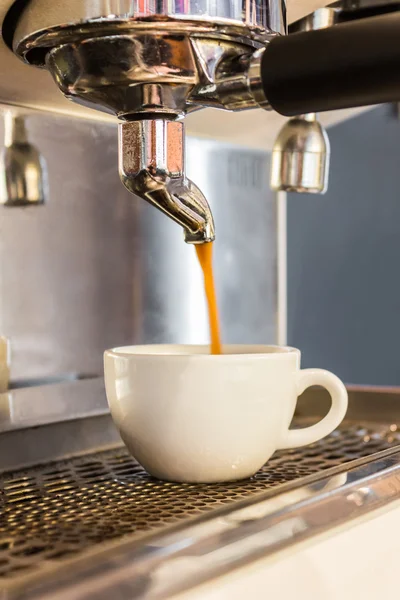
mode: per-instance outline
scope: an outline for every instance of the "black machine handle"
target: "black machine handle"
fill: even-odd
[[[387,15],[368,18],[314,31],[296,33],[272,39],[264,52],[261,64],[262,83],[266,97],[274,110],[283,115],[288,116],[390,102],[400,101],[400,13],[392,13]]]

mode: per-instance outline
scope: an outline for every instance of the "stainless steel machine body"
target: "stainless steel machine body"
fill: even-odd
[[[102,355],[104,350],[115,345],[156,342],[207,343],[208,329],[201,275],[193,249],[184,245],[178,228],[161,214],[128,193],[120,183],[115,167],[117,160],[116,127],[111,124],[81,121],[37,112],[25,116],[28,133],[46,159],[49,173],[48,204],[37,207],[17,208],[5,207],[0,212],[0,332],[9,338],[11,347],[11,376],[13,380],[38,378],[84,376],[102,373]],[[193,180],[206,190],[220,231],[215,250],[215,263],[224,341],[276,343],[278,318],[283,317],[278,307],[277,288],[277,236],[275,195],[268,187],[269,154],[190,137],[187,141],[187,170]],[[253,236],[254,244],[244,247],[235,243],[239,226]],[[263,265],[258,265],[257,256],[263,256]]]

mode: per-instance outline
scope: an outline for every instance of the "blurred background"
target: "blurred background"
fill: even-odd
[[[329,187],[325,196],[288,194],[287,204],[288,296],[288,343],[302,349],[304,367],[323,367],[332,370],[347,382],[378,385],[400,385],[400,273],[399,268],[400,246],[400,193],[399,184],[400,162],[400,123],[395,106],[379,106],[344,122],[330,127],[328,131],[331,144],[331,159]]]

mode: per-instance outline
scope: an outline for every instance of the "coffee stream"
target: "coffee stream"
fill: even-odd
[[[204,277],[204,285],[208,308],[211,343],[211,354],[222,354],[217,302],[214,278],[212,258],[213,248],[213,242],[195,245],[197,255]]]

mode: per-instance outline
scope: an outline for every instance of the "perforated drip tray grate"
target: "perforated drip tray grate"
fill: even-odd
[[[365,427],[347,425],[324,440],[306,448],[276,453],[266,466],[252,479],[235,483],[205,485],[164,483],[151,478],[128,454],[123,448],[101,452],[2,475],[0,482],[0,576],[4,583],[23,573],[38,572],[43,565],[49,566],[49,561],[58,561],[105,541],[128,535],[132,537],[141,533],[163,528],[220,506],[246,498],[250,495],[374,453],[399,444],[400,436],[395,425],[372,430]]]

